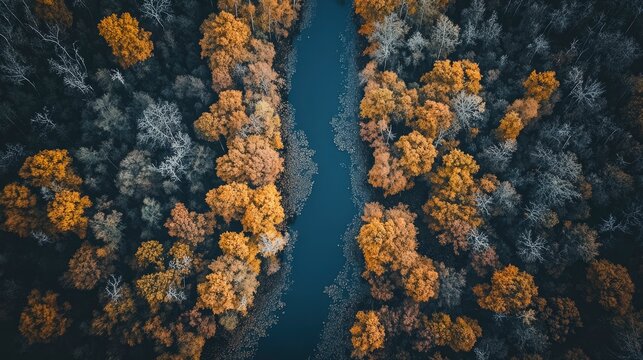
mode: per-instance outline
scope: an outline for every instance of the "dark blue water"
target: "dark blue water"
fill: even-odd
[[[285,313],[281,315],[278,323],[269,330],[269,335],[260,342],[257,358],[269,360],[280,359],[306,359],[312,355],[319,338],[323,323],[327,316],[330,301],[323,289],[332,283],[344,263],[340,245],[342,235],[356,212],[351,200],[349,171],[346,166],[349,162],[348,154],[337,150],[333,140],[334,136],[330,121],[338,112],[340,95],[343,89],[343,74],[340,64],[340,56],[343,51],[340,37],[351,20],[351,10],[350,1],[320,0],[316,2],[311,24],[299,35],[295,43],[298,58],[289,98],[290,103],[295,107],[297,127],[306,133],[311,147],[316,151],[315,160],[319,167],[312,192],[301,214],[293,223],[292,229],[298,232],[298,239],[293,253],[292,284],[284,299],[286,304]]]

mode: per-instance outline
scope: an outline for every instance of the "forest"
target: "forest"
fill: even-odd
[[[346,264],[357,264],[359,277],[341,283],[349,297],[342,311],[312,305],[308,312],[329,315],[324,326],[337,325],[332,356],[317,352],[316,359],[493,359],[532,360],[643,359],[643,254],[643,63],[641,59],[643,2],[635,0],[215,0],[0,0],[0,326],[3,359],[212,359],[274,358],[257,344],[291,305],[280,298],[288,289],[294,249],[307,241],[292,230],[314,188],[315,155],[306,138],[332,136],[356,141],[350,150],[366,154],[340,166],[369,192],[357,210],[355,234],[344,241]],[[346,30],[356,36],[347,60],[360,70],[355,74],[345,70],[347,91],[360,99],[342,110],[354,115],[355,134],[336,126],[326,134],[296,130],[305,121],[289,103],[293,73],[327,70],[297,67],[297,44],[309,40],[306,17],[322,30],[327,19],[315,19],[315,7],[327,2],[352,9]],[[279,359],[303,359],[285,344]],[[320,216],[313,230],[325,234],[325,216]],[[317,269],[318,273],[342,273],[331,266]],[[343,239],[327,237],[330,246],[341,246]],[[333,298],[334,284],[318,293]],[[340,56],[320,52],[319,58]]]

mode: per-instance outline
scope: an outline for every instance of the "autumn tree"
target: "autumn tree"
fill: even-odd
[[[567,336],[574,333],[576,328],[583,326],[579,311],[575,303],[572,299],[565,297],[558,297],[547,300],[541,298],[535,299],[539,310],[539,317],[547,323],[550,335],[553,340],[560,343],[566,342]]]
[[[378,317],[377,311],[358,311],[356,315],[356,319],[353,325],[350,329],[351,337],[351,341],[353,345],[353,350],[352,355],[360,359],[365,357],[369,354],[378,349],[383,348],[385,337],[385,330]]]
[[[491,284],[482,284],[476,285],[472,290],[477,297],[479,306],[485,309],[501,314],[514,313],[527,307],[532,303],[532,299],[538,294],[538,289],[535,284],[532,276],[528,273],[519,270],[516,266],[508,265],[505,268],[495,271],[491,280]]]
[[[150,240],[141,243],[137,250],[135,254],[136,266],[141,269],[144,269],[152,264],[158,270],[164,270],[163,253],[164,250],[162,244],[155,240]]]
[[[514,111],[510,111],[501,119],[500,124],[496,131],[496,135],[500,141],[516,140],[521,130],[523,129],[524,125],[518,113]]]
[[[229,232],[225,232],[220,235],[219,246],[224,254],[232,256],[247,263],[256,274],[259,274],[261,262],[257,257],[259,250],[258,245],[242,233]]]
[[[275,184],[269,184],[255,190],[252,195],[249,203],[241,220],[244,230],[255,235],[264,234],[271,234],[277,232],[276,227],[282,223],[285,219],[285,214],[281,202],[281,195]]]
[[[455,61],[447,60],[440,60],[435,62],[432,70],[424,74],[420,80],[424,84],[419,93],[426,99],[444,103],[449,103],[450,99],[462,90],[474,95],[478,94],[481,89],[480,82],[482,78],[479,68],[477,64],[468,60]]]
[[[201,57],[208,59],[210,69],[212,73],[212,82],[214,90],[218,92],[222,90],[229,89],[233,84],[232,73],[234,66],[246,60],[249,55],[247,47],[251,36],[250,27],[244,22],[238,19],[233,15],[226,11],[222,11],[217,14],[211,14],[201,25],[200,30],[203,36],[199,42],[201,49]]]
[[[66,5],[64,0],[36,0],[34,11],[38,18],[48,23],[60,25],[66,28],[71,27],[73,19],[72,13]]]
[[[375,149],[373,153],[374,159],[374,163],[368,174],[368,181],[370,185],[376,188],[383,188],[385,196],[394,195],[402,191],[412,188],[414,184],[412,180],[406,174],[404,169],[401,164],[399,159],[390,152],[387,147],[382,146]]]
[[[64,276],[65,281],[73,287],[82,290],[89,290],[93,289],[101,278],[105,276],[106,264],[105,257],[100,257],[97,248],[87,243],[83,243],[74,254],[69,261],[68,266],[68,270]]]
[[[142,341],[142,329],[137,329],[136,325],[132,326],[130,322],[136,314],[136,307],[132,291],[129,285],[119,283],[118,285],[113,287],[113,296],[107,298],[102,309],[96,311],[91,323],[91,333],[97,335],[103,335],[112,336],[112,334],[119,334],[122,342],[132,346]]]
[[[33,289],[29,295],[27,300],[27,304],[20,315],[19,331],[27,340],[29,344],[38,343],[47,343],[58,337],[62,336],[70,325],[71,321],[65,317],[65,312],[69,311],[71,307],[68,303],[58,304],[58,294],[49,291],[43,295],[38,289]]]
[[[229,144],[228,152],[217,159],[217,176],[227,182],[249,182],[256,186],[261,186],[275,182],[280,173],[283,171],[283,160],[277,152],[264,137],[257,135],[252,135],[246,138],[234,138]]]
[[[226,223],[228,223],[233,220],[238,220],[242,218],[254,192],[244,183],[233,182],[218,187],[209,191],[206,195],[205,201],[212,210],[214,214],[222,217]]]
[[[468,352],[473,348],[477,340],[482,334],[482,330],[477,321],[467,317],[457,317],[453,321],[448,314],[442,313],[434,313],[431,318],[427,318],[423,321],[426,332],[420,331],[420,334],[425,334],[428,338],[429,343],[439,346],[448,346],[456,352]]]
[[[538,72],[534,69],[523,83],[526,92],[526,96],[533,98],[539,102],[543,102],[549,99],[553,93],[557,90],[560,84],[556,77],[556,73],[553,71]]]
[[[360,35],[368,35],[373,32],[375,24],[383,19],[399,7],[402,1],[400,0],[355,0],[355,13],[361,17],[363,21],[363,23],[359,30]]]
[[[145,299],[153,313],[157,313],[161,304],[165,302],[170,302],[171,300],[168,296],[168,292],[172,286],[178,286],[178,280],[177,273],[173,270],[167,270],[144,275],[135,281],[137,291],[140,296]]]
[[[624,316],[631,308],[631,303],[635,289],[634,285],[626,268],[619,264],[612,263],[607,260],[593,260],[587,270],[587,279],[590,284],[589,300],[596,301],[605,309]]]
[[[418,131],[428,138],[431,139],[435,139],[440,135],[445,133],[451,125],[454,119],[454,114],[446,104],[430,100],[426,100],[423,105],[416,107],[415,112],[415,117],[407,120],[407,125]]]
[[[235,90],[227,90],[219,93],[218,101],[211,105],[208,112],[204,112],[194,123],[195,130],[198,135],[208,141],[216,141],[222,136],[227,137],[237,133],[241,128],[249,122],[242,99],[242,92]]]
[[[72,159],[66,149],[56,149],[54,150],[43,150],[36,154],[27,158],[23,164],[19,172],[19,176],[24,179],[31,185],[35,187],[47,187],[55,191],[61,187],[65,187],[75,189],[82,183],[82,179],[77,175],[72,167]]]
[[[254,23],[261,31],[267,34],[274,34],[281,37],[285,37],[287,36],[292,25],[296,19],[298,14],[299,2],[290,0],[259,0],[257,7],[257,15],[256,20]]]
[[[152,56],[153,44],[150,39],[151,33],[140,28],[137,18],[132,17],[127,11],[119,16],[114,14],[104,18],[99,22],[98,26],[99,34],[103,37],[110,47],[119,64],[124,68],[128,68],[136,63],[144,61]]]
[[[228,310],[235,311],[245,315],[254,302],[254,295],[259,284],[256,278],[257,275],[246,262],[240,260],[230,255],[223,255],[209,265],[211,273],[206,276],[205,281],[198,284],[197,289],[199,296],[197,305],[202,308],[210,309],[215,315],[220,314]]]
[[[182,202],[177,202],[172,210],[170,216],[165,223],[169,235],[186,241],[192,245],[195,246],[204,241],[206,236],[213,234],[215,222],[212,213],[200,214],[188,210]]]
[[[4,220],[1,227],[6,231],[12,232],[21,237],[26,237],[38,226],[38,219],[36,213],[36,206],[37,200],[35,195],[26,187],[17,183],[10,183],[4,187],[0,196],[0,205],[3,208]]]
[[[78,191],[62,190],[56,194],[52,202],[49,203],[47,209],[47,215],[55,230],[59,232],[73,231],[81,238],[85,237],[88,224],[88,219],[85,215],[85,209],[93,205],[88,196],[82,196]]]
[[[413,177],[429,173],[433,164],[434,159],[437,153],[432,143],[425,137],[417,131],[413,131],[407,135],[401,136],[398,141],[394,144],[395,148],[400,152],[400,166],[404,169],[408,176]]]
[[[452,242],[455,254],[460,249],[468,249],[467,235],[474,229],[481,225],[482,221],[478,212],[475,200],[475,196],[479,190],[473,176],[480,168],[472,156],[464,153],[457,148],[442,157],[442,165],[429,175],[429,179],[432,186],[431,196],[423,208],[428,217],[430,229],[440,233],[439,240],[442,246]]]

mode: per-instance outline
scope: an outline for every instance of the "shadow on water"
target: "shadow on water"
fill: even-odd
[[[306,132],[311,148],[316,151],[315,161],[318,165],[318,171],[312,192],[304,209],[292,224],[292,229],[298,233],[298,240],[293,253],[292,274],[292,285],[284,298],[286,307],[277,324],[269,330],[269,336],[261,340],[256,359],[305,359],[311,356],[319,339],[319,335],[328,314],[329,298],[324,292],[324,288],[332,283],[344,263],[340,245],[342,234],[357,211],[351,200],[348,154],[338,150],[334,142],[334,135],[330,121],[338,112],[344,79],[339,58],[343,51],[340,37],[350,20],[351,5],[346,1],[334,1],[320,0],[315,3],[315,12],[309,27],[303,30],[296,42],[297,60],[296,71],[293,77],[289,100],[295,109],[297,128]]]

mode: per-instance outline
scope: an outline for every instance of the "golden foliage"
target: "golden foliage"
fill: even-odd
[[[52,150],[43,150],[36,154],[27,158],[23,164],[19,172],[19,176],[24,179],[31,185],[35,187],[48,187],[55,191],[60,187],[68,187],[74,189],[78,187],[82,183],[82,179],[76,174],[72,167],[72,159],[66,149],[56,149]]]
[[[222,90],[230,88],[233,84],[231,73],[235,65],[245,60],[249,56],[247,46],[251,36],[250,27],[245,23],[226,11],[223,11],[218,14],[210,14],[208,18],[202,23],[200,30],[203,36],[199,42],[201,49],[201,57],[208,59],[210,69],[212,73],[212,81],[214,90],[218,92]]]
[[[421,89],[421,93],[426,99],[449,104],[449,100],[459,92],[464,90],[476,95],[481,89],[480,82],[482,78],[478,65],[468,60],[455,61],[447,60],[440,60],[435,62],[432,70],[424,74],[420,80],[425,84]]]
[[[251,239],[243,235],[243,233],[225,232],[220,235],[219,246],[224,254],[232,256],[247,263],[256,274],[259,274],[261,262],[257,257],[259,250],[257,244],[252,242]]]
[[[146,300],[150,307],[150,310],[154,313],[158,312],[160,304],[164,302],[168,302],[167,293],[171,285],[178,286],[178,274],[173,270],[168,270],[144,275],[137,280],[136,281],[136,286],[138,294]]]
[[[407,125],[422,133],[425,136],[430,139],[434,139],[441,133],[447,130],[451,125],[454,119],[454,115],[451,111],[448,105],[430,100],[426,100],[422,106],[418,106],[415,110],[415,119],[411,121],[407,121]]]
[[[254,296],[259,283],[256,278],[257,274],[252,270],[248,264],[229,255],[223,255],[209,265],[211,273],[207,275],[205,281],[197,285],[197,290],[199,297],[197,305],[202,308],[210,309],[215,314],[220,314],[228,310],[233,310],[245,315],[254,302]]]
[[[164,269],[163,257],[163,253],[164,249],[161,243],[155,240],[150,240],[141,243],[138,248],[135,254],[136,264],[139,269],[144,269],[152,264],[156,269],[160,270]]]
[[[496,130],[496,135],[500,141],[516,140],[520,132],[524,127],[524,125],[518,113],[514,111],[508,111],[505,115],[501,120],[499,126]]]
[[[106,17],[101,20],[98,25],[99,34],[104,38],[112,50],[112,53],[123,68],[128,68],[136,63],[144,61],[152,56],[153,44],[150,39],[151,33],[140,28],[138,20],[132,16],[127,11],[119,16],[115,14]]]
[[[204,112],[194,123],[194,127],[197,134],[204,139],[210,141],[216,141],[222,136],[227,137],[238,132],[249,120],[242,101],[242,92],[235,90],[228,90],[220,92],[217,102],[209,106],[209,112]]]
[[[249,203],[254,191],[245,184],[243,183],[232,182],[232,183],[223,185],[209,191],[206,195],[205,201],[212,210],[214,214],[222,217],[227,224],[232,220],[239,220],[244,214],[245,210]]]
[[[543,102],[549,100],[551,96],[559,87],[559,82],[556,78],[556,73],[553,71],[538,72],[534,69],[523,83],[526,92],[526,96],[533,98],[539,102]]]
[[[406,176],[405,172],[401,165],[400,160],[394,156],[389,151],[384,145],[374,149],[373,155],[374,157],[374,163],[368,174],[368,181],[371,186],[378,188],[383,188],[385,196],[394,195],[404,190],[412,188],[414,184],[412,180]]]
[[[64,316],[64,312],[68,311],[70,307],[69,303],[64,303],[61,308],[57,302],[58,294],[49,291],[43,295],[37,289],[33,289],[29,295],[27,300],[27,304],[20,315],[19,331],[26,339],[29,344],[38,343],[47,343],[65,333],[71,322]]]
[[[356,315],[356,319],[353,325],[350,329],[351,337],[351,341],[353,345],[353,350],[352,354],[354,357],[363,358],[373,351],[381,348],[384,346],[385,334],[385,330],[378,317],[377,312],[373,311],[358,311]]]
[[[408,176],[413,177],[429,173],[433,164],[434,159],[437,154],[436,150],[432,143],[423,135],[416,131],[413,131],[407,135],[401,136],[394,145],[401,154],[399,162],[401,167],[404,169]]]
[[[514,313],[527,307],[532,303],[532,299],[538,295],[538,289],[535,284],[532,276],[528,273],[519,270],[516,266],[509,265],[502,269],[495,271],[492,277],[491,284],[481,284],[474,286],[473,291],[478,299],[478,303],[480,307],[497,313]]]
[[[85,238],[88,222],[88,218],[84,216],[85,209],[93,205],[88,196],[82,196],[78,191],[62,190],[56,194],[53,201],[48,204],[47,211],[47,215],[55,230],[59,232],[73,231],[81,238]]]
[[[281,195],[275,184],[269,184],[255,190],[241,220],[244,230],[255,235],[264,234],[277,233],[276,226],[282,223],[285,219],[285,214],[281,202]]]

